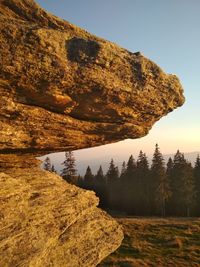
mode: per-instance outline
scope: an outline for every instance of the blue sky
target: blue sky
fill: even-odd
[[[183,107],[176,110],[156,123],[148,136],[137,140],[128,140],[115,144],[104,147],[96,148],[99,154],[108,153],[111,157],[119,152],[128,155],[136,153],[141,149],[150,154],[154,149],[155,143],[158,143],[165,154],[174,152],[179,148],[182,152],[200,151],[200,0],[94,0],[37,0],[36,2],[48,11],[77,25],[98,36],[114,42],[123,47],[133,52],[140,51],[147,57],[154,61],[166,72],[176,74],[180,79],[185,91],[186,102]],[[92,151],[86,150],[84,157],[91,156]]]

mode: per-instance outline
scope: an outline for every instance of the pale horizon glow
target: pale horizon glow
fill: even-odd
[[[147,57],[154,61],[166,72],[176,74],[179,78],[184,88],[186,100],[185,104],[157,122],[147,136],[139,139],[127,140],[117,143],[90,149],[92,150],[85,150],[84,158],[95,157],[96,154],[101,155],[108,154],[112,157],[119,152],[122,155],[138,154],[141,149],[148,154],[152,153],[157,142],[164,154],[173,154],[179,149],[184,153],[189,152],[200,151],[200,74],[200,10],[200,0],[170,0],[166,1],[154,0],[104,0],[100,1],[90,0],[60,0],[56,1],[52,0],[37,0],[36,2],[48,11],[77,25],[98,36],[114,42],[123,47],[133,52],[140,51]],[[82,149],[75,152],[82,157]]]

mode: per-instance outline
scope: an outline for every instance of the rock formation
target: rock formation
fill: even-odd
[[[63,266],[72,267],[89,267],[96,266],[105,256],[109,254],[120,245],[123,235],[120,226],[104,212],[97,208],[98,200],[94,192],[80,189],[67,183],[59,176],[45,171],[41,171],[33,160],[28,162],[32,164],[32,168],[25,167],[20,169],[16,166],[15,170],[9,169],[4,173],[0,173],[0,234],[1,238],[0,249],[0,266],[8,266],[12,267],[17,266],[46,267],[52,266],[59,267]],[[6,161],[11,160],[20,162],[24,160],[24,156],[19,160],[20,157],[15,156],[7,156]]]
[[[62,151],[94,146],[114,142],[128,138],[137,138],[145,135],[156,121],[177,107],[184,103],[183,91],[178,79],[175,75],[167,75],[154,63],[139,53],[132,53],[113,44],[90,34],[83,30],[44,11],[33,0],[0,0],[0,25],[1,29],[0,46],[1,55],[0,76],[0,193],[0,234],[1,238],[0,249],[0,266],[51,266],[90,267],[94,266],[119,246],[123,236],[120,226],[110,217],[97,208],[98,200],[94,193],[79,189],[66,183],[57,175],[39,170],[37,161],[32,155],[39,155],[52,151]]]
[[[22,151],[44,150],[57,151],[95,146],[130,138],[137,138],[146,135],[154,123],[173,109],[183,104],[184,100],[182,88],[176,76],[166,74],[154,63],[138,53],[132,53],[114,44],[96,37],[73,25],[48,14],[31,0],[0,0],[1,35],[0,44],[1,54],[0,79],[1,101],[1,131],[0,150],[11,151],[15,150]]]

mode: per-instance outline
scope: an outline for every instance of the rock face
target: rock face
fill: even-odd
[[[104,212],[97,208],[98,200],[94,192],[80,189],[67,183],[59,176],[39,169],[34,161],[29,158],[28,162],[32,164],[32,168],[19,168],[17,161],[21,162],[24,161],[24,156],[20,157],[15,155],[11,156],[6,155],[3,160],[13,160],[16,164],[15,172],[11,167],[0,174],[0,234],[1,238],[0,249],[0,266],[8,266],[12,267],[17,266],[47,267],[52,266],[58,267],[65,266],[70,267],[85,266],[90,267],[95,266],[106,256],[119,246],[123,238],[123,233],[117,222],[112,219]]]
[[[96,146],[129,138],[137,138],[146,135],[154,123],[173,109],[183,104],[184,100],[182,88],[177,77],[173,75],[167,75],[154,63],[139,53],[132,53],[112,43],[96,37],[69,23],[47,13],[31,0],[0,0],[1,37],[0,41],[1,57],[0,100],[1,122],[1,131],[0,150],[8,151],[58,151]]]
[[[37,160],[32,156],[43,154],[50,151],[57,151],[77,149],[110,143],[127,138],[137,138],[146,134],[155,122],[175,108],[182,105],[184,101],[182,88],[176,76],[166,74],[154,63],[138,53],[132,53],[109,42],[96,37],[69,23],[47,13],[31,0],[0,0],[0,23],[1,31],[0,44],[1,54],[0,77],[0,234],[0,266],[69,267],[94,267],[106,256],[113,251],[120,245],[123,235],[120,226],[111,218],[97,207],[98,201],[93,192],[89,192],[68,184],[55,174],[39,170]]]

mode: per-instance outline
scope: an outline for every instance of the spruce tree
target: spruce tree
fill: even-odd
[[[176,216],[178,215],[180,216],[181,215],[180,211],[181,207],[181,202],[180,189],[182,185],[181,183],[181,179],[183,171],[183,167],[185,163],[185,160],[183,155],[178,149],[175,155],[174,154],[173,163],[173,168],[167,172],[171,171],[170,178],[170,186],[172,193],[172,195],[169,202],[170,210],[169,208],[170,215]]]
[[[62,171],[61,170],[61,175],[66,181],[70,183],[75,184],[77,183],[77,177],[76,175],[77,171],[75,167],[75,158],[72,151],[67,151],[69,152],[65,152],[65,161],[61,164],[65,166],[64,167]]]
[[[151,191],[152,197],[152,214],[165,216],[166,210],[166,202],[169,198],[171,194],[168,178],[166,174],[165,165],[164,160],[159,148],[158,144],[156,144],[155,149],[153,156],[151,168],[151,183],[152,193]]]
[[[125,161],[123,161],[121,171],[120,178],[123,178],[125,176],[126,172],[126,165]]]
[[[135,214],[136,210],[135,209],[136,190],[135,186],[136,172],[136,164],[135,160],[132,155],[131,155],[128,160],[126,170],[121,180],[122,187],[121,190],[121,195],[122,199],[121,202],[122,210],[127,212],[129,214]]]
[[[102,167],[100,164],[100,166],[95,177],[96,184],[97,183],[101,183],[99,184],[104,183],[104,176]]]
[[[173,214],[173,204],[171,200],[171,199],[173,192],[172,184],[173,174],[173,161],[171,157],[169,157],[167,164],[166,170],[166,174],[169,185],[170,191],[171,192],[168,200],[166,204],[166,213],[169,214]]]
[[[55,169],[54,165],[52,165],[51,170],[51,172],[56,173],[57,173]]]
[[[141,151],[140,152],[137,161],[136,177],[134,185],[136,200],[135,206],[136,214],[139,215],[149,215],[150,211],[150,207],[149,202],[150,198],[149,197],[150,192],[149,191],[149,185],[150,179],[149,174],[150,176],[149,169],[149,165],[148,160],[146,156],[146,154]]]
[[[44,166],[44,170],[49,171],[51,172],[52,166],[51,165],[51,161],[49,157],[46,157],[44,161],[44,165],[42,166]]]
[[[171,177],[173,169],[173,161],[171,157],[168,159],[166,173],[168,177]]]
[[[110,164],[110,165],[106,175],[107,187],[108,207],[110,209],[117,209],[118,207],[119,201],[120,203],[119,196],[120,198],[119,191],[119,171],[117,165],[116,167],[112,158]]]
[[[94,175],[92,173],[90,166],[88,166],[86,170],[86,172],[84,176],[84,182],[86,189],[93,190],[94,190]]]
[[[195,214],[196,216],[200,216],[200,156],[198,155],[195,162],[194,171],[194,181],[196,194],[195,197]]]
[[[127,163],[126,173],[126,177],[128,180],[132,180],[135,174],[136,170],[136,164],[134,159],[132,155],[131,155]]]
[[[182,178],[181,196],[182,202],[184,206],[185,210],[184,212],[184,216],[190,217],[191,216],[191,212],[194,206],[194,202],[196,191],[195,193],[194,179],[193,174],[193,170],[192,166],[190,162],[185,161],[184,168],[184,170]]]
[[[182,153],[178,150],[174,157],[173,164],[173,169],[172,169],[170,185],[172,193],[171,200],[170,198],[171,214],[169,215],[182,216],[190,216],[190,214],[194,201],[194,181],[192,173],[192,168],[191,164],[186,161],[184,157],[184,154]]]
[[[96,176],[95,174],[94,182],[95,184],[94,189],[96,193],[100,200],[100,207],[106,207],[107,202],[105,201],[107,200],[106,195],[106,187],[105,178],[103,172],[102,166],[100,166],[98,170]]]
[[[112,158],[110,164],[110,165],[106,175],[107,181],[108,184],[113,181],[116,181],[119,177],[119,171],[117,165],[116,167]]]
[[[84,188],[84,184],[83,177],[80,175],[78,175],[77,180],[77,186],[82,187],[80,188]]]

